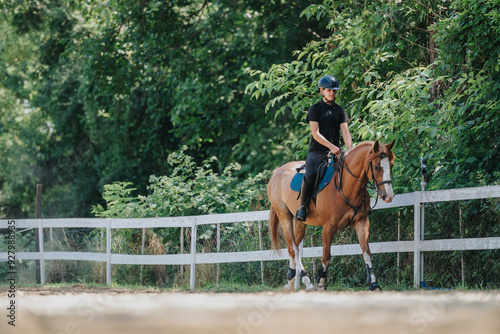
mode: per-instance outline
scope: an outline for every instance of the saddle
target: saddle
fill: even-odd
[[[328,155],[318,167],[316,177],[314,190],[311,198],[316,206],[316,198],[318,193],[327,186],[333,177],[335,169],[334,162],[334,157]],[[297,172],[293,178],[290,185],[292,191],[299,192],[297,199],[300,198],[301,187],[305,173],[306,167],[306,163],[301,166],[296,168]]]

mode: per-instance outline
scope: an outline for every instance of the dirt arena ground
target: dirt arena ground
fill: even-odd
[[[14,313],[15,327],[8,323],[11,319],[9,308],[13,299],[8,298],[8,288],[0,288],[0,334],[18,333],[35,334],[99,334],[158,333],[257,334],[302,333],[391,334],[433,333],[446,334],[472,333],[477,334],[500,334],[500,291],[443,291],[387,292],[376,293],[366,292],[322,292],[306,293],[301,291],[287,294],[274,292],[249,294],[231,293],[210,293],[168,292],[152,290],[135,290],[104,288],[88,288],[82,285],[66,287],[17,288]]]

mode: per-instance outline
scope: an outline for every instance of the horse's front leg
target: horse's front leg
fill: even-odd
[[[331,245],[334,234],[336,230],[332,225],[324,225],[322,233],[323,253],[321,262],[321,266],[319,267],[315,277],[316,284],[317,286],[317,290],[326,290],[326,283],[327,269],[330,262],[331,256]]]
[[[363,257],[367,274],[367,283],[370,291],[379,290],[380,292],[381,288],[380,285],[377,283],[372,264],[371,259],[371,254],[368,241],[369,235],[369,228],[370,224],[367,216],[366,218],[357,222],[354,227],[356,231],[358,236],[358,240],[361,247]]]
[[[326,290],[326,283],[327,271],[329,260],[325,260],[325,246],[323,246],[323,255],[321,263],[315,276],[315,279],[317,290],[321,291],[322,290]],[[328,253],[327,258],[331,258],[330,251],[330,246],[328,246]]]

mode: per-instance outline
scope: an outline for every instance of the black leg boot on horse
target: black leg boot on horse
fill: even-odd
[[[302,183],[300,195],[300,199],[301,205],[299,209],[297,211],[295,217],[298,220],[302,221],[306,221],[306,220],[308,213],[308,208],[311,197],[314,190],[314,183],[312,182],[308,182],[308,181],[306,176],[304,176]]]

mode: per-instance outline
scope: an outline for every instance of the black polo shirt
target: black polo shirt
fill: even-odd
[[[330,106],[322,100],[310,107],[306,120],[308,122],[314,121],[319,123],[319,131],[325,138],[336,146],[340,147],[340,124],[348,122],[348,117],[343,107],[335,103]],[[327,147],[319,143],[313,138],[311,139],[309,151],[330,151]]]

